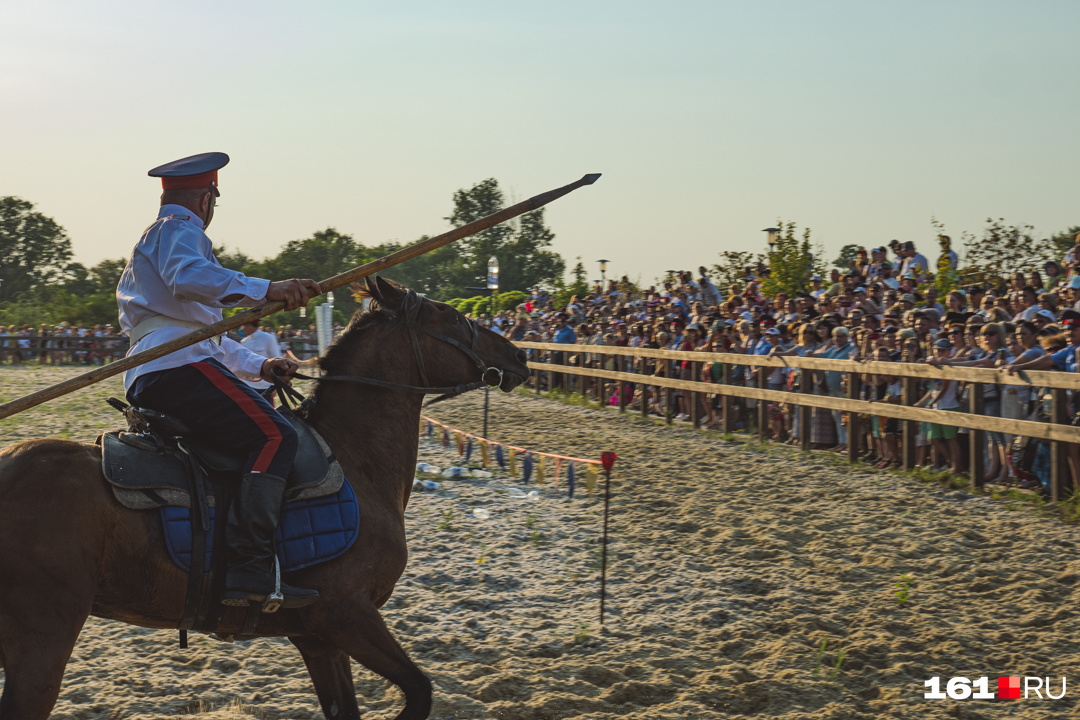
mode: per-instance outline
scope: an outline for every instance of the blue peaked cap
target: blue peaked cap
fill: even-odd
[[[167,189],[174,189],[208,187],[212,184],[217,186],[217,171],[228,163],[230,159],[227,154],[220,152],[210,152],[191,156],[158,166],[148,171],[149,176],[162,178],[162,186]]]

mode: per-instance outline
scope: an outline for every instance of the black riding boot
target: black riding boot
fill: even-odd
[[[223,603],[232,606],[262,605],[275,591],[276,579],[275,557],[273,544],[286,484],[284,479],[266,474],[253,473],[244,476],[229,509],[226,530],[226,544],[229,551]],[[288,608],[304,607],[318,600],[319,594],[315,590],[291,587],[282,582],[279,589],[284,598],[281,606]]]

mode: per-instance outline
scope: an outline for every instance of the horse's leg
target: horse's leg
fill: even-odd
[[[0,606],[0,645],[2,649],[5,678],[3,693],[0,697],[0,720],[45,720],[49,716],[58,696],[65,668],[82,626],[90,612],[93,595],[81,598],[29,594],[17,599],[12,597],[15,593],[5,593]]]
[[[356,699],[349,656],[338,648],[314,636],[289,637],[289,639],[299,650],[307,667],[326,720],[355,720],[361,717]]]
[[[423,720],[429,717],[432,701],[432,686],[430,681],[410,659],[392,635],[378,610],[369,600],[362,599],[358,602],[339,606],[333,620],[318,629],[318,634],[329,643],[342,649],[360,664],[397,685],[405,695],[406,704],[394,720]]]

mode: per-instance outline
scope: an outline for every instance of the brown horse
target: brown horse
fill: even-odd
[[[182,617],[187,577],[167,556],[158,512],[127,510],[116,502],[102,475],[100,449],[95,445],[39,438],[0,451],[0,663],[7,677],[0,703],[0,720],[40,720],[48,717],[56,701],[66,665],[83,624],[90,614],[150,628],[175,628]],[[357,382],[322,380],[316,386],[308,419],[332,448],[360,502],[360,535],[350,550],[337,559],[286,575],[290,584],[318,589],[322,598],[310,607],[263,615],[256,633],[261,636],[287,636],[303,657],[325,716],[331,720],[360,717],[350,669],[350,658],[399,686],[406,698],[398,720],[428,718],[431,706],[432,685],[391,634],[378,610],[390,597],[407,561],[404,521],[416,460],[421,394]],[[524,353],[500,336],[467,320],[450,306],[420,297],[380,278],[368,284],[372,305],[357,315],[319,363],[326,376],[372,378],[405,385],[431,387],[476,384],[486,370],[506,393],[529,377]],[[228,609],[219,633],[240,634],[244,609]]]

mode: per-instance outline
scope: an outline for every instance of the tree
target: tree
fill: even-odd
[[[1080,235],[1080,226],[1073,226],[1067,230],[1057,233],[1050,238],[1050,242],[1052,242],[1056,250],[1056,258],[1059,262],[1064,256],[1077,242],[1078,235]]]
[[[554,284],[565,272],[565,263],[557,253],[547,250],[555,236],[544,223],[544,211],[542,208],[523,215],[519,220],[516,230],[505,222],[458,242],[461,254],[463,277],[454,279],[468,284],[481,283],[486,276],[487,260],[493,255],[498,259],[500,268],[500,290],[527,290],[539,284]],[[505,200],[496,180],[489,178],[466,190],[458,190],[453,195],[454,210],[447,220],[455,226],[460,226],[503,209]]]
[[[797,293],[805,290],[814,271],[811,242],[811,228],[804,229],[801,240],[795,237],[796,223],[792,222],[786,223],[778,222],[779,231],[775,245],[768,256],[769,275],[762,280],[761,286],[765,295],[773,296],[783,291],[791,298]]]
[[[765,262],[765,254],[745,251],[724,251],[719,253],[722,262],[712,265],[712,270],[715,283],[722,293],[726,297],[731,286],[736,284],[741,289],[746,280],[746,269],[751,267],[751,273],[759,262]]]
[[[214,252],[215,256],[220,264],[227,269],[244,272],[244,268],[254,263],[254,259],[239,250],[230,252],[224,244],[222,247]]]
[[[565,284],[561,277],[555,286],[555,291],[552,297],[555,307],[564,308],[574,296],[581,298],[588,294],[589,290],[588,276],[582,258],[578,255],[576,264],[571,272],[573,280],[570,284]]]
[[[72,257],[71,242],[63,228],[52,219],[34,211],[32,203],[13,196],[0,197],[0,277],[3,281],[0,285],[0,301],[11,300],[35,289],[47,286],[61,278]]]
[[[440,300],[465,297],[473,294],[466,287],[476,285],[466,270],[459,249],[452,244],[424,254],[388,269],[382,274],[416,291]],[[367,262],[389,254],[404,247],[401,243],[389,242],[377,246],[361,248],[362,254],[361,262]],[[423,236],[418,241],[428,240],[428,236]]]
[[[1041,267],[1049,260],[1060,259],[1053,239],[1037,239],[1032,235],[1033,227],[1029,225],[1006,225],[1004,219],[989,219],[981,238],[965,232],[963,239],[966,249],[966,262],[979,268],[987,281],[1000,282],[1005,276]]]
[[[544,223],[544,207],[521,216],[518,230],[507,245],[498,254],[500,265],[500,289],[504,290],[525,291],[543,283],[550,283],[563,276],[566,268],[565,261],[558,253],[545,249],[551,245],[555,235]],[[503,257],[507,258],[508,262],[504,262]]]
[[[281,280],[289,278],[311,278],[318,281],[336,275],[344,270],[360,264],[362,255],[361,248],[350,235],[343,234],[331,227],[315,233],[309,238],[289,241],[277,256],[246,265],[240,270],[247,275],[272,280]],[[335,296],[335,311],[339,310],[345,318],[350,318],[358,306],[354,297],[348,292],[337,292]],[[298,311],[279,317],[275,314],[272,318],[293,323],[300,323]],[[326,297],[313,301],[314,306],[326,301]]]
[[[861,246],[854,244],[847,244],[841,248],[839,256],[834,262],[834,266],[844,272],[848,272],[854,265],[857,259],[857,254]]]

